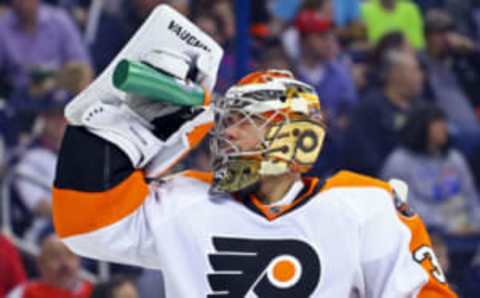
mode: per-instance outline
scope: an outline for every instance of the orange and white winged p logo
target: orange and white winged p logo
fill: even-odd
[[[219,237],[213,237],[212,241],[216,252],[208,255],[209,261],[214,273],[208,274],[208,281],[213,292],[207,296],[211,298],[218,297],[230,298],[248,296],[253,293],[255,297],[290,297],[303,298],[310,297],[319,283],[321,272],[320,259],[314,248],[306,242],[295,239],[254,239]]]

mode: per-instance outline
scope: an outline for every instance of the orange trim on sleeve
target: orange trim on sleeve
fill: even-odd
[[[148,193],[148,186],[144,180],[144,174],[140,171],[136,171],[121,183],[113,188],[104,192],[83,192],[74,190],[53,188],[53,220],[57,235],[62,238],[90,232],[112,224],[127,216],[136,210],[143,202]]]
[[[435,268],[430,257],[425,257],[419,264],[423,267],[425,271],[429,276],[428,282],[421,289],[417,297],[420,298],[454,298],[458,296],[449,288],[447,283],[443,283],[437,280],[432,274]],[[420,217],[417,215],[410,217],[401,216],[400,214],[399,218],[405,225],[409,229],[412,236],[409,247],[415,260],[415,252],[419,249],[426,246],[430,248],[432,247],[428,233]]]
[[[322,189],[323,191],[337,187],[377,187],[382,188],[386,190],[392,194],[393,189],[387,182],[367,176],[359,174],[354,173],[349,171],[341,171],[329,179],[328,179]]]
[[[180,173],[180,175],[188,177],[210,184],[213,182],[213,173],[211,172],[205,172],[193,170],[187,170],[185,171]]]
[[[188,141],[190,145],[190,149],[192,149],[196,147],[204,138],[208,133],[213,126],[213,122],[209,122],[195,127],[193,130],[187,134]]]
[[[203,91],[204,89],[204,98],[203,105],[205,106],[209,106],[212,100],[212,96],[210,91],[208,89],[204,88]]]

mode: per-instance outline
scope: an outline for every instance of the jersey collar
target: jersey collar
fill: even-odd
[[[306,204],[320,190],[323,185],[318,178],[306,177],[302,177],[303,185],[299,180],[299,184],[294,184],[294,185],[283,199],[277,204],[264,204],[256,195],[252,194],[245,198],[238,198],[248,209],[270,221],[272,221],[283,215],[288,213]],[[288,202],[290,203],[282,204],[284,202]]]

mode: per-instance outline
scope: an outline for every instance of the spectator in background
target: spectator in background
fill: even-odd
[[[263,70],[274,69],[292,69],[293,67],[289,58],[282,46],[281,41],[276,39],[272,39],[262,44],[260,54],[259,52],[255,69]]]
[[[301,54],[298,61],[294,61],[296,77],[301,80],[313,86],[318,94],[322,105],[323,116],[329,128],[322,154],[315,164],[313,171],[320,176],[328,174],[336,170],[340,163],[339,159],[343,157],[344,134],[349,124],[348,114],[357,101],[357,96],[351,73],[348,64],[338,59],[340,53],[338,43],[334,33],[331,19],[326,18],[314,10],[302,10],[298,16],[296,26],[301,38]]]
[[[325,117],[331,128],[343,128],[343,118],[348,112],[351,106],[355,104],[357,100],[356,93],[350,71],[347,65],[336,59],[339,53],[337,41],[333,29],[333,24],[331,20],[322,17],[312,10],[305,10],[299,13],[296,25],[301,37],[301,57],[295,62],[297,78],[303,81],[314,86],[322,102],[322,108],[326,113]]]
[[[383,36],[379,40],[371,52],[369,56],[368,63],[367,85],[365,89],[376,88],[380,87],[383,84],[379,69],[385,59],[387,54],[393,50],[401,52],[404,52],[408,54],[415,55],[415,51],[409,43],[405,36],[402,32],[398,31],[392,31],[387,33]]]
[[[339,40],[342,45],[348,46],[352,44],[361,47],[361,44],[357,45],[353,42],[363,39],[365,34],[363,25],[360,20],[360,0],[310,0],[302,1],[298,0],[288,1],[280,0],[282,1],[271,1],[270,10],[276,21],[281,24],[276,27],[284,27],[293,21],[299,11],[304,10],[314,10],[320,15],[325,18],[331,19],[335,26],[334,31]],[[287,30],[288,34],[286,34],[285,41],[289,48],[287,50],[291,53],[292,57],[298,57],[299,53],[293,43],[298,42],[298,36],[290,30]]]
[[[63,113],[64,102],[57,103],[52,100],[48,106],[43,108],[38,117],[38,121],[42,127],[38,136],[33,144],[20,158],[15,168],[16,179],[14,183],[14,188],[19,198],[33,216],[32,221],[32,225],[26,236],[30,240],[35,241],[38,234],[42,229],[50,224],[51,220],[51,186],[53,183],[54,175],[57,159],[58,151],[66,124]]]
[[[54,73],[45,73],[34,77],[28,88],[15,89],[10,95],[3,108],[0,108],[0,132],[5,138],[8,152],[23,150],[31,141],[36,117],[39,110],[48,109],[52,102],[65,101],[74,96],[86,87],[91,81],[93,77],[92,69],[87,65],[80,63],[68,63]],[[13,154],[14,159],[18,157],[18,154]]]
[[[26,275],[22,261],[16,249],[4,235],[0,234],[0,298],[5,298],[7,293],[9,292],[18,285],[26,280]]]
[[[381,86],[374,88],[358,104],[352,112],[350,119],[351,124],[346,134],[347,144],[345,158],[345,168],[369,175],[377,175],[385,159],[398,143],[400,132],[406,123],[407,115],[417,100],[422,91],[423,75],[415,56],[406,52],[391,49],[385,56],[382,62],[378,67],[382,80]]]
[[[287,23],[280,18],[274,18],[273,23],[278,22],[282,23],[276,27],[285,27],[282,33],[281,38],[285,51],[291,60],[295,61],[299,60],[302,54],[301,51],[301,33],[298,26],[302,12],[308,12],[317,19],[322,20],[329,20],[333,28],[333,17],[332,6],[330,0],[322,0],[318,1],[312,0],[308,0],[299,7],[301,9],[293,15],[292,20]],[[283,0],[278,2],[282,3],[280,6],[283,6]],[[304,17],[308,13],[303,13]],[[273,15],[277,15],[274,12]]]
[[[467,36],[470,38],[476,38],[478,28],[476,23],[478,16],[478,10],[476,10],[480,5],[480,1],[476,0],[464,0],[460,1],[456,0],[443,0],[445,5],[437,8],[442,8],[449,13],[454,21],[455,25],[456,31],[463,35]]]
[[[136,298],[140,297],[137,289],[133,281],[127,277],[123,276],[115,276],[108,281],[95,285],[91,298]],[[148,293],[154,295],[153,297],[161,298],[163,294],[155,293]]]
[[[155,7],[164,2],[161,0],[127,0],[113,1],[100,1],[100,11],[98,15],[92,15],[88,16],[88,22],[95,25],[87,25],[86,36],[86,40],[89,48],[92,55],[92,59],[96,72],[99,73],[103,71],[134,34]]]
[[[421,56],[427,77],[425,89],[428,97],[433,98],[435,102],[446,114],[454,143],[466,156],[472,165],[477,181],[477,185],[480,185],[480,83],[480,50],[472,40],[456,32],[452,20],[446,11],[439,10],[432,10],[427,14],[425,27],[427,44],[426,50]]]
[[[89,65],[89,58],[81,39],[77,28],[69,16],[64,10],[43,4],[38,0],[12,0],[11,9],[0,17],[0,71],[8,76],[8,81],[15,88],[28,87],[33,76],[40,72],[53,72],[70,62],[77,62]]]
[[[37,264],[40,275],[38,279],[28,281],[18,286],[8,294],[7,298],[23,298],[38,297],[61,298],[71,297],[74,298],[89,298],[93,288],[92,284],[81,279],[79,275],[80,271],[80,261],[79,257],[73,254],[55,235],[51,234],[42,241],[40,253],[37,259]]]
[[[399,31],[392,31],[387,33],[381,38],[373,49],[371,56],[371,63],[373,67],[380,65],[385,57],[386,53],[392,50],[403,52],[415,55],[415,51],[410,44],[403,33]]]
[[[428,89],[435,101],[447,114],[449,120],[456,130],[480,132],[480,123],[474,109],[475,105],[480,106],[480,67],[480,51],[470,39],[455,32],[453,23],[448,13],[440,10],[432,10],[427,14],[425,28],[427,44],[426,51],[421,56],[426,70]]]
[[[410,116],[403,130],[402,144],[396,148],[386,161],[382,171],[381,176],[386,179],[397,178],[404,180],[409,186],[409,193],[408,197],[409,203],[414,210],[418,212],[428,227],[439,229],[447,234],[462,235],[480,231],[480,203],[471,172],[463,155],[457,150],[450,148],[446,118],[444,112],[433,106],[425,106],[414,110]]]
[[[385,34],[391,31],[400,31],[404,33],[407,39],[414,48],[419,49],[423,49],[425,44],[423,28],[423,19],[419,9],[416,4],[410,1],[390,0],[371,0],[366,2],[362,3],[361,9],[362,19],[366,26],[368,38],[369,41],[374,44]]]
[[[313,168],[314,173],[320,176],[328,174],[336,170],[339,165],[339,159],[343,157],[344,134],[349,124],[348,114],[357,101],[357,96],[351,73],[348,64],[338,58],[340,53],[338,43],[333,30],[332,20],[324,17],[314,10],[302,10],[298,16],[296,26],[301,38],[301,54],[298,61],[294,61],[296,76],[299,80],[303,81],[313,86],[318,94],[322,105],[323,116],[329,128],[322,154]]]

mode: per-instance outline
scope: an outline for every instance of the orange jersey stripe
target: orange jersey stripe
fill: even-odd
[[[393,190],[391,186],[386,182],[381,180],[347,171],[340,171],[339,173],[328,179],[322,189],[323,191],[337,187],[377,187],[382,188],[391,193]]]
[[[67,237],[89,232],[112,224],[129,215],[141,205],[148,193],[148,187],[144,179],[144,174],[140,171],[136,171],[121,183],[113,188],[104,192],[83,192],[74,190],[53,188],[53,218],[55,229],[59,237]]]
[[[200,125],[196,127],[191,131],[187,134],[188,142],[189,140],[190,149],[192,149],[198,146],[212,128],[213,126],[213,122],[209,122]]]
[[[213,173],[211,172],[207,172],[192,170],[187,170],[183,172],[178,173],[180,174],[179,175],[192,178],[206,183],[209,184],[211,184],[213,180]]]

